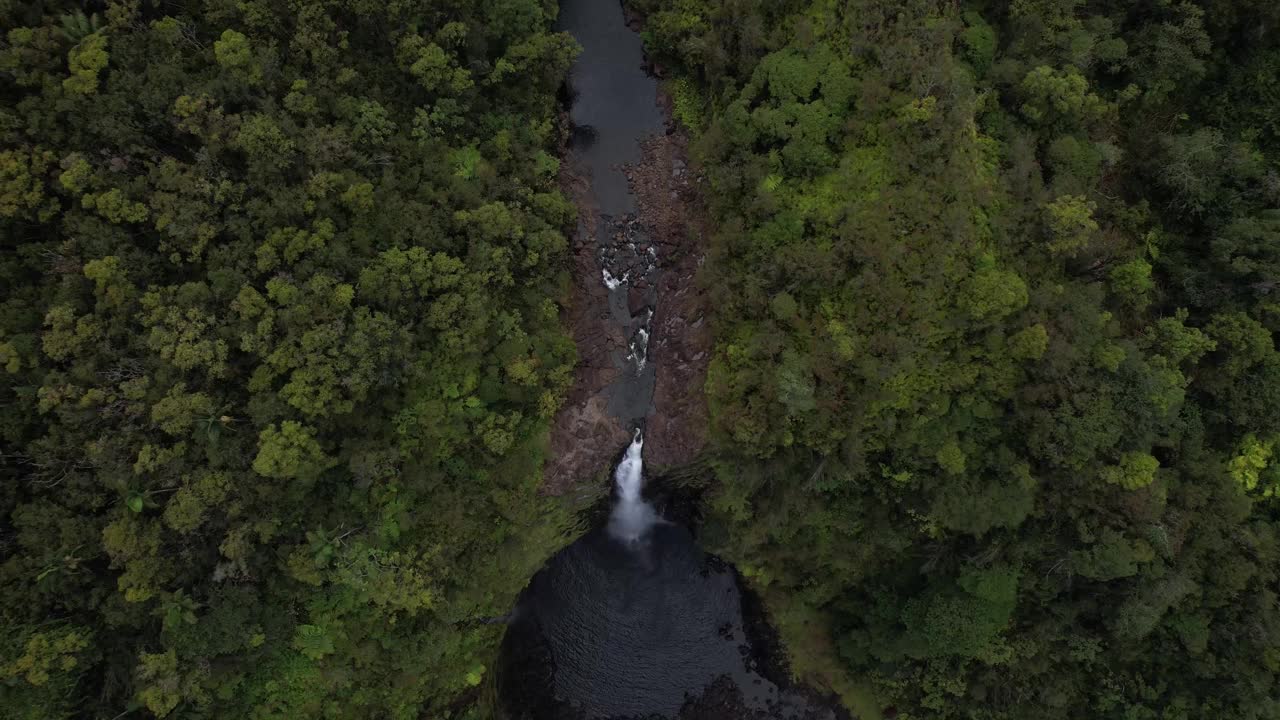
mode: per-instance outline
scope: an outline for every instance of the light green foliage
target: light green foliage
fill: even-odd
[[[247,36],[233,29],[227,29],[213,45],[215,59],[218,65],[229,70],[242,82],[248,85],[259,85],[263,78],[263,70],[255,60],[251,44]],[[306,87],[306,81],[301,79],[302,86]]]
[[[475,178],[483,160],[483,156],[476,147],[467,147],[455,150],[451,154],[451,162],[453,169],[453,174],[460,179],[467,180]]]
[[[214,53],[218,64],[225,67],[234,68],[247,66],[252,61],[252,53],[248,38],[242,33],[228,28],[222,34],[219,40],[214,43]]]
[[[1153,349],[1165,357],[1172,363],[1196,363],[1207,353],[1217,348],[1217,342],[1209,338],[1203,331],[1185,324],[1190,312],[1180,307],[1173,316],[1160,318],[1146,331],[1146,339]]]
[[[219,504],[223,502],[232,489],[230,478],[224,473],[204,473],[195,478],[188,478],[167,503],[164,512],[164,523],[178,534],[189,534],[197,530],[210,517],[216,514]]]
[[[1084,126],[1102,119],[1110,109],[1107,103],[1097,95],[1089,91],[1089,81],[1073,67],[1061,72],[1049,66],[1039,66],[1027,73],[1019,88],[1025,100],[1020,111],[1031,121],[1043,124],[1058,124],[1066,126]]]
[[[65,14],[60,17],[61,30],[68,39],[78,43],[89,35],[101,29],[101,17],[97,12],[87,16],[81,9]]]
[[[332,458],[326,456],[316,439],[314,431],[296,422],[286,421],[278,428],[274,425],[268,427],[260,433],[258,453],[253,463],[254,471],[267,477],[312,480],[327,468],[334,464]]]
[[[79,664],[79,654],[89,646],[89,639],[74,629],[64,628],[43,632],[36,632],[27,637],[21,655],[0,667],[0,676],[8,680],[20,680],[37,687],[47,685],[54,675],[74,672]]]
[[[699,131],[705,124],[705,109],[706,102],[696,84],[689,77],[680,77],[671,83],[670,90],[673,104],[672,113],[677,120],[686,128],[695,133]]]
[[[277,169],[285,167],[290,161],[290,156],[294,150],[294,141],[287,137],[277,122],[268,115],[259,113],[243,118],[235,138],[235,144],[250,157]]]
[[[797,353],[789,351],[783,354],[782,362],[778,370],[778,394],[780,402],[791,413],[800,413],[812,410],[816,407],[814,384],[804,359]]]
[[[274,229],[256,251],[258,272],[266,272],[277,269],[283,262],[291,266],[297,264],[305,254],[323,251],[334,240],[335,225],[331,220],[321,219],[314,223],[311,231],[306,231],[295,228]]]
[[[1223,365],[1223,371],[1228,375],[1234,377],[1240,375],[1249,369],[1273,358],[1275,354],[1274,340],[1270,331],[1258,321],[1241,312],[1233,312],[1215,315],[1204,332],[1214,341],[1216,348],[1226,354],[1226,361]]]
[[[1050,238],[1049,247],[1050,252],[1061,255],[1075,255],[1090,245],[1100,228],[1093,216],[1096,204],[1079,195],[1064,195],[1045,206],[1045,219]]]
[[[1150,293],[1155,288],[1151,264],[1141,257],[1136,259],[1120,264],[1111,269],[1109,273],[1112,290],[1117,296],[1132,306],[1141,307],[1145,306],[1149,300]]]
[[[1125,347],[1111,342],[1104,341],[1099,343],[1094,347],[1092,360],[1093,366],[1115,374],[1128,355]]]
[[[300,79],[294,81],[284,99],[284,105],[290,112],[304,116],[313,114],[318,110],[317,101],[315,95],[306,92],[309,87],[307,80]]]
[[[140,299],[142,326],[150,331],[146,336],[148,348],[162,359],[183,370],[203,369],[210,377],[221,377],[226,373],[230,347],[226,341],[217,336],[215,329],[218,324],[217,318],[201,306],[199,299],[207,292],[207,288],[194,284],[176,288],[166,288],[148,292]],[[188,297],[193,301],[188,305],[181,302]]]
[[[797,316],[798,306],[795,299],[789,293],[783,292],[775,296],[771,302],[771,308],[775,317],[784,321],[795,320]]]
[[[1101,147],[1091,141],[1072,135],[1064,135],[1055,139],[1047,149],[1048,163],[1053,172],[1053,179],[1056,186],[1068,192],[1078,193],[1086,189],[1099,178],[1107,161],[1107,157]]]
[[[407,35],[397,49],[397,59],[403,69],[414,77],[429,91],[443,95],[459,95],[472,87],[473,81],[468,71],[458,66],[455,58],[444,48],[417,35]]]
[[[107,51],[108,43],[107,36],[101,32],[88,35],[68,53],[68,60],[71,76],[62,81],[64,88],[71,93],[85,95],[96,93],[99,85],[99,74],[108,64],[109,56]]]
[[[173,436],[181,436],[187,434],[198,420],[208,420],[213,412],[213,400],[202,392],[186,393],[186,383],[178,383],[161,399],[152,407],[151,420],[164,432]]]
[[[1118,465],[1102,468],[1101,477],[1107,483],[1117,485],[1127,490],[1135,490],[1143,488],[1151,484],[1155,478],[1155,474],[1159,467],[1157,459],[1148,454],[1139,452],[1130,452],[1124,454]]]
[[[351,211],[360,213],[372,210],[374,206],[374,188],[371,182],[364,182],[352,185],[341,195],[341,201]]]
[[[1042,324],[1036,324],[1019,331],[1009,338],[1008,349],[1012,356],[1019,359],[1032,360],[1040,359],[1044,354],[1048,345],[1048,332]]]
[[[360,101],[355,107],[353,114],[353,124],[352,135],[357,142],[371,147],[381,145],[391,138],[395,131],[395,126],[386,109],[376,101]]]
[[[1280,495],[1280,483],[1274,472],[1267,472],[1270,467],[1275,445],[1275,439],[1263,441],[1253,434],[1249,434],[1241,441],[1236,454],[1228,463],[1228,471],[1233,479],[1247,492],[1256,492],[1265,497]]]
[[[1000,638],[1012,615],[1016,602],[1019,573],[1011,568],[969,569],[960,575],[956,589],[937,593],[927,599],[917,599],[910,601],[903,614],[907,630],[903,638],[905,654],[920,659],[953,656],[976,658],[992,661],[1002,652]]]
[[[313,625],[299,625],[296,630],[293,641],[293,647],[311,660],[320,660],[334,652],[335,648],[333,640],[328,636],[323,628]]]
[[[768,55],[761,62],[731,110],[730,122],[741,122],[757,141],[775,146],[787,170],[795,175],[809,176],[834,164],[835,158],[830,145],[840,124],[840,116],[852,97],[852,80],[848,66],[828,46],[820,45],[808,51],[787,50]]]
[[[170,714],[182,701],[181,680],[178,674],[176,653],[172,650],[162,653],[142,653],[137,673],[141,686],[137,696],[150,712],[162,718]]]
[[[146,206],[139,202],[130,201],[126,195],[118,188],[113,188],[105,192],[98,194],[87,194],[82,197],[82,202],[85,208],[95,210],[104,218],[113,223],[141,223],[147,219],[148,213]]]
[[[77,317],[73,308],[63,303],[50,308],[44,318],[43,324],[48,330],[41,335],[43,352],[53,360],[63,360],[84,349],[91,343],[100,339],[101,327],[92,317],[86,316]]]
[[[924,98],[917,98],[899,108],[898,117],[906,123],[925,123],[933,118],[935,109],[937,105],[936,98],[931,96]]]
[[[41,206],[44,200],[45,181],[42,176],[50,168],[52,157],[48,151],[0,149],[0,217],[9,218],[25,215]]]
[[[960,296],[960,305],[974,320],[995,319],[1002,318],[1024,307],[1028,300],[1028,291],[1025,281],[1016,273],[991,266],[985,266],[974,272]]]
[[[966,458],[960,447],[954,442],[948,442],[937,452],[937,463],[948,473],[954,475],[962,474],[965,470],[966,466]]]
[[[63,164],[65,170],[59,177],[59,181],[62,187],[73,193],[79,194],[83,192],[92,176],[92,168],[83,155],[77,153],[66,159]]]

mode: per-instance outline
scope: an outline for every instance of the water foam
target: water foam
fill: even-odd
[[[643,500],[641,492],[643,483],[643,462],[642,458],[643,438],[641,431],[637,429],[624,457],[615,470],[615,480],[618,490],[618,500],[613,509],[609,525],[609,532],[616,538],[629,542],[634,542],[640,539],[658,520],[656,512],[650,504]]]

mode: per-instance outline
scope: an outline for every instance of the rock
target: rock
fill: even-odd
[[[628,308],[633,316],[641,314],[644,311],[648,304],[645,292],[637,287],[633,287],[628,290]]]
[[[553,424],[549,461],[545,468],[544,492],[555,495],[567,492],[575,483],[588,482],[607,472],[617,452],[629,442],[629,433],[608,412],[606,398],[598,392],[577,403],[567,404],[558,412]],[[591,373],[590,376],[598,382],[605,373]],[[585,377],[580,368],[578,379]]]

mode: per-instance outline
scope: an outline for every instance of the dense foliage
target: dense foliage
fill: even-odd
[[[1111,718],[1115,719],[1280,718],[1280,358],[1272,337],[1280,327],[1280,33],[1280,5],[1260,0],[1018,0],[1010,3],[926,0],[642,0],[648,41],[682,76],[673,86],[678,117],[694,124],[717,232],[707,273],[717,309],[717,345],[708,386],[721,469],[711,508],[715,543],[744,569],[772,606],[799,674],[824,681],[869,718],[890,707],[898,718]]]
[[[200,0],[4,1],[0,1],[0,287],[0,717],[408,718],[460,716],[487,677],[504,615],[532,571],[562,540],[568,513],[536,496],[547,425],[568,380],[574,350],[558,323],[566,234],[573,211],[557,190],[555,94],[575,50],[570,38],[549,32],[554,0]]]

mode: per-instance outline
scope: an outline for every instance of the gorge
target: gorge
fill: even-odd
[[[690,528],[662,518],[644,492],[645,428],[651,418],[660,417],[659,438],[673,438],[683,419],[655,403],[655,385],[677,385],[663,363],[678,364],[684,327],[701,325],[700,317],[684,319],[689,304],[663,307],[669,291],[675,301],[690,291],[687,267],[696,252],[678,232],[665,231],[655,214],[653,179],[681,181],[686,163],[670,150],[656,80],[646,69],[644,50],[619,1],[567,0],[561,4],[559,25],[583,46],[569,77],[572,132],[566,160],[579,210],[574,306],[579,329],[580,368],[563,417],[595,416],[573,438],[554,438],[549,482],[552,489],[593,482],[602,463],[616,462],[609,519],[555,556],[532,581],[518,604],[505,642],[501,688],[510,717],[537,720],[568,718],[834,718],[807,693],[780,686],[765,634],[769,633],[758,606],[749,609],[734,568],[701,550]],[[669,170],[650,168],[665,141]],[[700,392],[696,386],[667,390],[667,396]],[[656,347],[676,348],[668,354],[654,353]],[[553,433],[570,426],[562,421]]]

